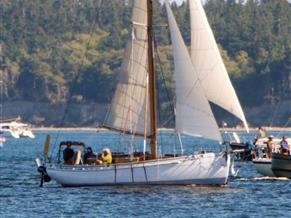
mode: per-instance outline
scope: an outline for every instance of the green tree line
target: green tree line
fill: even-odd
[[[39,102],[48,102],[54,104],[65,103],[70,100],[82,103],[109,103],[114,92],[126,42],[130,34],[130,22],[132,6],[132,0],[0,0],[0,52],[1,76],[4,83],[2,98],[6,101],[25,100]],[[204,5],[208,18],[220,47],[221,53],[236,90],[242,103],[246,108],[266,103],[276,104],[280,101],[290,100],[291,94],[291,4],[284,0],[208,0]],[[155,0],[154,5],[154,20],[156,25],[154,29],[156,49],[156,68],[158,72],[158,88],[162,91],[159,97],[159,107],[165,112],[163,116],[167,117],[173,96],[174,82],[170,41],[167,27],[166,12],[163,5]],[[186,43],[190,45],[190,31],[188,3],[184,2],[180,7],[174,3],[172,7]]]

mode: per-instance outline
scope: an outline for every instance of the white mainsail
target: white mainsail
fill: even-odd
[[[132,38],[128,41],[124,59],[122,64],[119,82],[108,114],[104,124],[106,127],[129,133],[143,135],[144,133],[145,118],[145,113],[149,113],[149,110],[145,108],[146,106],[146,99],[149,96],[146,94],[147,88],[148,61],[147,52],[148,45],[147,32],[147,2],[143,0],[136,0],[134,4],[132,19]],[[150,126],[150,118],[147,121],[147,126]],[[148,130],[147,135],[152,134]]]
[[[208,100],[221,107],[238,117],[243,122],[246,129],[248,131],[248,126],[242,109],[234,89],[232,85],[218,48],[212,31],[209,24],[204,10],[200,0],[189,0],[191,24],[191,56],[192,62],[200,80],[206,96]]]
[[[198,77],[193,67],[189,53],[186,47],[174,17],[168,2],[166,2],[166,6],[172,42],[174,59],[176,82],[176,130],[180,133],[195,136],[199,136],[220,141],[221,141],[221,135],[209,104],[205,96]]]

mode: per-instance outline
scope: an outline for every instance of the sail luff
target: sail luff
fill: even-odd
[[[168,2],[166,2],[166,7],[171,36],[171,38],[173,49],[175,71],[176,87],[176,130],[178,133],[207,138],[215,140],[222,141],[221,135],[220,133],[209,104],[205,96],[198,77],[192,64],[190,56],[182,37]]]
[[[223,108],[237,117],[243,122],[247,131],[249,131],[245,116],[242,109],[234,89],[232,85],[218,48],[215,38],[200,0],[189,0],[191,25],[191,59],[195,69],[199,77],[207,99],[217,105]]]

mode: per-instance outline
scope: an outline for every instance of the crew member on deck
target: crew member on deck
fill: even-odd
[[[262,138],[266,137],[267,133],[266,135],[266,130],[262,127],[260,126],[258,129],[257,139],[258,138]]]
[[[64,163],[67,164],[73,164],[74,162],[74,151],[71,147],[71,145],[67,145],[67,146],[63,151],[63,155]]]
[[[284,135],[280,143],[281,153],[283,155],[289,155],[289,146],[287,141],[287,137],[285,136]]]
[[[268,137],[268,141],[266,142],[267,144],[267,158],[271,158],[271,154],[273,150],[274,146],[273,140],[273,136],[272,135]]]
[[[112,156],[111,152],[109,148],[105,148],[104,150],[103,148],[103,152],[101,157],[102,163],[107,164],[111,164],[112,162]]]
[[[84,163],[87,164],[91,164],[96,162],[96,156],[93,152],[92,148],[90,147],[89,146],[86,150],[85,155],[84,153],[84,157],[83,160],[84,158]]]

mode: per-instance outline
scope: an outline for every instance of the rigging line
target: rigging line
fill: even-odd
[[[277,137],[282,133],[284,128],[288,126],[289,122],[291,121],[291,117],[289,117],[287,121],[283,126],[281,130],[278,132]]]
[[[4,121],[3,112],[3,101],[4,103],[3,96],[3,90],[2,85],[3,87],[3,82],[1,78],[0,83],[0,87],[1,91],[0,89],[1,94],[0,99],[1,97],[0,108],[1,108],[0,111],[1,109],[0,116],[0,122],[3,122]]]
[[[158,117],[161,118],[161,102],[160,95],[158,95],[157,100],[158,113]],[[153,35],[154,41],[153,45],[154,43],[155,54],[157,54],[156,56],[158,56],[157,46],[156,47],[156,42],[154,34]],[[163,137],[161,137],[162,136],[158,131],[157,136],[160,136],[159,138],[160,138],[160,144],[162,147],[163,141]],[[161,87],[159,86],[161,86],[158,82],[157,84],[157,89],[158,93],[161,93]],[[160,63],[160,67],[161,69],[161,65]],[[159,62],[159,57],[158,60]]]
[[[154,43],[155,51],[157,52],[155,52],[157,59],[158,64],[161,72],[162,80],[163,83],[165,88],[167,99],[170,104],[171,109],[172,113],[172,116],[175,117],[174,110],[175,110],[175,106],[174,105],[172,100],[171,102],[170,94],[168,88],[166,86],[166,81],[164,73],[164,70],[162,66],[160,57],[158,48],[157,47],[156,39],[154,35],[153,39],[154,37]],[[158,88],[160,87],[158,84]]]
[[[157,58],[157,62],[161,72],[162,80],[163,85],[164,83],[167,99],[170,104],[171,114],[169,117],[171,117],[169,118],[175,117],[174,112],[174,106],[172,101],[171,101],[169,92],[166,86],[166,80],[164,74],[164,70],[162,66],[160,57],[158,48],[157,47],[157,41],[155,36],[153,33],[154,46],[155,50],[155,54]],[[158,83],[157,88],[160,94],[162,92],[160,92],[162,88],[160,83]],[[159,108],[161,104],[161,100],[158,94],[158,106]],[[161,133],[160,136],[160,142],[162,147],[163,142],[163,138]],[[161,119],[161,110],[158,110],[158,114]],[[163,122],[162,126],[167,123],[170,119],[168,118],[166,122]]]
[[[2,44],[0,44],[0,99],[0,111],[0,122],[4,122],[4,109],[3,111],[4,103],[4,80],[6,75],[6,71],[5,58],[4,59]]]
[[[280,99],[278,103],[276,104],[274,112],[270,123],[269,126],[273,126],[275,117],[277,116],[279,109],[280,106],[282,106],[282,98],[281,96]],[[286,92],[288,88],[284,87],[283,89],[283,93],[280,94],[283,96],[285,96]],[[287,124],[289,122],[289,118],[288,120]]]
[[[278,113],[280,107],[282,103],[280,100],[276,105],[275,108],[274,112],[272,116],[272,118],[270,122],[269,126],[273,126],[274,124],[274,120]]]
[[[89,46],[90,46],[93,36],[94,28],[96,25],[97,13],[96,13],[94,21],[92,24],[90,32],[90,36],[88,42],[87,42],[85,51],[81,59],[81,64],[77,71],[77,73],[74,79],[73,80],[72,86],[70,86],[69,91],[68,101],[65,107],[64,113],[60,123],[61,127],[64,123],[64,121],[68,112],[72,99],[72,97],[75,91],[77,82],[79,79],[81,74],[81,70],[83,67],[85,60],[85,58],[87,58]],[[57,133],[53,147],[52,153],[55,151],[56,145],[61,133],[61,131],[60,129]]]
[[[155,53],[157,58],[157,62],[159,66],[161,73],[162,78],[162,82],[164,85],[166,92],[167,99],[170,104],[171,113],[169,117],[160,125],[164,126],[171,121],[172,118],[175,118],[175,107],[173,101],[171,100],[169,91],[166,85],[166,81],[165,77],[164,68],[162,66],[160,57],[159,53],[159,49],[158,51],[157,46],[156,40],[154,35],[154,43],[156,52]],[[159,111],[159,117],[161,117],[160,110]],[[161,85],[160,86],[158,82],[158,89],[159,89]]]
[[[0,79],[0,122],[3,122],[3,95],[2,91],[3,92],[2,88],[3,84],[2,79],[3,78],[5,77],[1,75],[2,74],[3,64],[2,46],[2,42],[0,45],[0,76],[1,76]],[[2,7],[1,10],[1,15],[5,14],[4,13],[4,7]],[[0,37],[2,38],[2,30],[1,33]],[[1,129],[2,129],[1,127],[0,132],[2,133]]]
[[[3,101],[4,103],[3,96],[3,90],[4,82],[3,84],[4,73],[4,69],[2,67],[2,60],[0,60],[1,61],[0,64],[1,64],[0,69],[0,77],[1,75],[0,82],[0,96],[1,94],[0,99],[1,97],[0,102],[0,122],[3,122],[4,121],[3,112]]]
[[[133,104],[133,100],[134,99],[130,98],[130,111],[129,124],[131,135],[130,150],[131,148],[130,154],[131,158],[130,158],[132,161],[132,157],[134,150],[133,152],[134,148],[133,141],[134,141],[133,118],[132,110]],[[132,35],[131,42],[132,44],[131,49],[130,68],[130,72],[133,72],[134,67],[133,66],[134,59],[133,54],[134,56],[134,52],[135,46],[134,48],[135,34],[134,30],[135,31],[134,27],[132,27]],[[133,96],[133,94],[135,87],[130,86],[129,88],[130,96]],[[133,171],[132,173],[132,178],[133,176]]]

